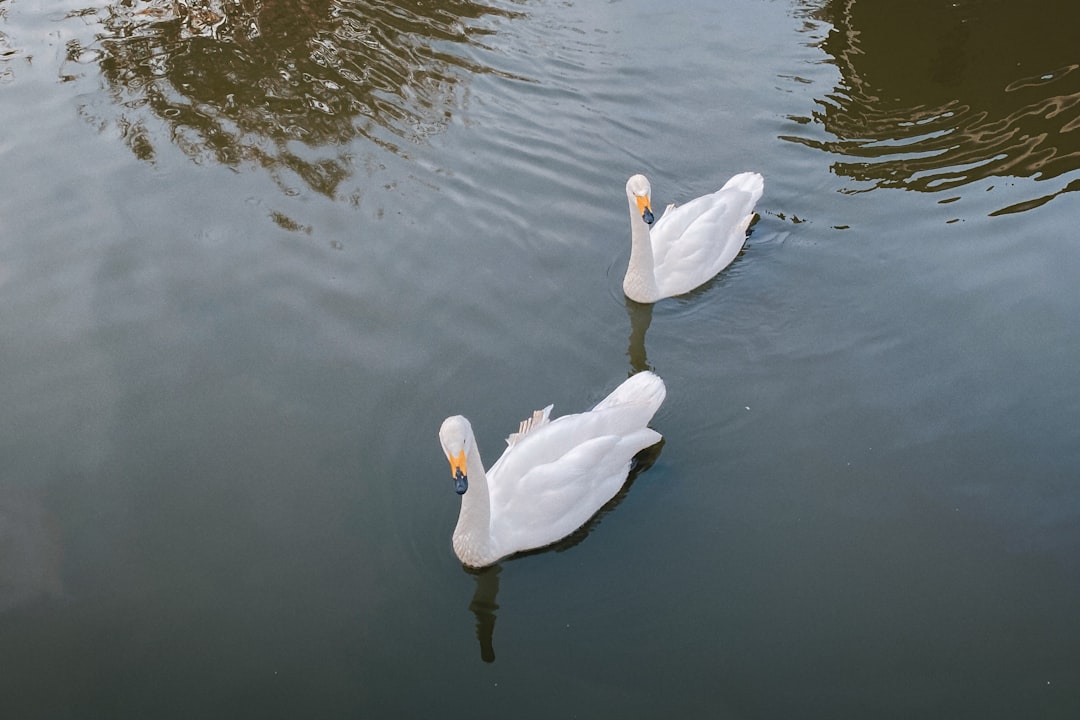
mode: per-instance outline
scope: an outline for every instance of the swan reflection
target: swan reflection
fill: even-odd
[[[499,606],[497,598],[502,570],[502,562],[482,568],[473,568],[462,565],[463,570],[475,579],[475,587],[468,609],[474,615],[476,632],[482,662],[489,663],[495,662],[494,632]],[[666,441],[662,440],[635,456],[628,478],[615,497],[606,504],[582,527],[566,538],[546,547],[512,556],[509,560],[551,552],[562,552],[574,547],[584,540],[608,513],[612,512],[627,495],[637,476],[651,467],[658,459]]]
[[[627,352],[632,372],[653,371],[654,369],[648,362],[645,341],[646,334],[652,322],[653,310],[653,304],[641,304],[626,298],[626,308],[630,323],[629,343]]]
[[[493,639],[496,616],[496,611],[499,607],[496,601],[499,585],[499,575],[502,570],[501,565],[497,564],[483,568],[471,568],[465,567],[465,570],[474,576],[476,581],[476,587],[469,608],[476,618],[476,633],[480,648],[481,659],[486,663],[492,663],[495,659]]]

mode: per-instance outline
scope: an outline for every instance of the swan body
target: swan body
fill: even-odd
[[[507,441],[508,447],[489,470],[484,469],[470,422],[462,416],[448,417],[439,430],[440,442],[450,464],[456,492],[462,496],[458,521],[453,536],[453,549],[463,564],[474,567],[486,566],[515,553],[545,546],[566,537],[583,525],[617,493],[626,480],[634,455],[662,440],[660,434],[646,426],[666,397],[666,388],[660,376],[645,371],[629,378],[589,411],[550,419],[551,405],[532,414]]]
[[[733,261],[745,243],[746,233],[754,214],[754,206],[763,194],[764,180],[759,173],[746,172],[734,176],[718,191],[695,199],[681,206],[669,205],[661,217],[653,223],[650,183],[644,175],[634,175],[627,181],[626,190],[630,212],[632,250],[623,286],[627,298],[640,303],[652,303],[664,298],[686,293],[709,280]]]

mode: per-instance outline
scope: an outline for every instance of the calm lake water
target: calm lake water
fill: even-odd
[[[778,0],[648,2],[272,0],[206,3],[0,0],[0,716],[7,718],[1075,718],[1080,716],[1080,114],[1080,4],[1063,2]],[[435,433],[447,414],[470,416],[489,465],[520,418],[551,402],[557,415],[584,409],[643,367],[663,375],[670,392],[653,425],[665,438],[617,501],[571,540],[478,573],[464,571],[449,546],[459,507]],[[660,207],[711,191],[742,169],[762,172],[767,185],[745,253],[715,280],[687,296],[639,307],[621,295],[629,247],[625,178],[645,171]]]

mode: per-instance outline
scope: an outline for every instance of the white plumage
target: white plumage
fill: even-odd
[[[688,292],[709,280],[734,260],[744,244],[748,227],[753,217],[755,205],[763,194],[764,182],[760,173],[746,172],[734,176],[718,191],[695,199],[681,206],[670,205],[652,227],[651,185],[644,175],[634,175],[627,181],[626,190],[630,211],[632,249],[630,260],[623,284],[625,295],[636,302],[649,303]]]
[[[438,434],[459,493],[462,497],[459,518],[453,536],[453,547],[459,559],[468,566],[483,567],[515,553],[545,546],[566,537],[586,523],[624,484],[634,455],[660,441],[661,435],[647,426],[667,394],[662,379],[648,371],[631,376],[591,410],[550,420],[551,405],[522,422],[520,430],[507,438],[508,447],[491,468],[485,472],[469,420],[459,415],[445,419]]]

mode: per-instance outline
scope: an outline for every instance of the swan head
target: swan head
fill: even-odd
[[[636,208],[642,219],[646,224],[651,225],[655,218],[651,210],[651,186],[645,175],[637,174],[629,178],[626,185],[626,192],[632,211]]]
[[[468,420],[462,416],[453,416],[445,419],[439,431],[439,437],[442,448],[450,464],[451,474],[455,487],[455,492],[459,495],[464,495],[468,488],[467,465],[466,458],[473,442],[473,434],[471,426]]]

